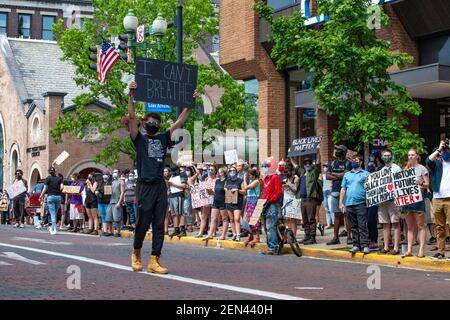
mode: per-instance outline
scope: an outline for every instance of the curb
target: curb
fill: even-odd
[[[309,257],[324,258],[349,261],[365,264],[376,264],[393,266],[401,268],[403,267],[446,272],[450,272],[450,261],[444,260],[437,260],[430,258],[424,258],[410,257],[402,258],[401,256],[383,255],[374,253],[365,255],[361,252],[354,255],[347,251],[341,250],[336,250],[302,247],[303,256]],[[262,243],[256,244],[253,248],[245,246],[244,242],[239,242],[228,240],[218,240],[214,239],[205,241],[200,238],[189,237],[181,237],[183,238],[165,236],[165,242],[175,244],[180,243],[208,247],[238,250],[242,250],[257,253],[262,250],[267,250],[267,246]],[[133,238],[134,234],[129,231],[121,231],[122,238]],[[293,254],[291,247],[283,247],[283,254]],[[153,236],[147,232],[145,240],[151,240]]]

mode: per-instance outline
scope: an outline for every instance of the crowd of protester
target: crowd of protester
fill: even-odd
[[[203,164],[167,166],[164,171],[168,201],[164,229],[165,235],[172,237],[184,237],[189,232],[195,232],[194,236],[206,240],[212,239],[242,241],[251,246],[261,242],[262,230],[266,231],[267,254],[276,254],[278,242],[275,229],[282,206],[290,207],[290,199],[300,199],[297,218],[287,218],[287,225],[297,237],[300,224],[305,235],[299,242],[305,245],[317,244],[317,232],[323,236],[326,229],[333,229],[333,237],[326,245],[338,245],[345,236],[353,254],[359,251],[366,253],[377,251],[381,254],[412,256],[413,246],[419,244],[418,257],[425,257],[425,245],[432,245],[436,252],[435,258],[445,258],[445,243],[449,243],[450,193],[450,148],[447,142],[442,141],[439,147],[422,162],[417,149],[410,149],[405,163],[394,163],[395,155],[389,149],[371,155],[364,170],[364,158],[358,155],[347,158],[347,148],[342,145],[335,146],[334,161],[321,164],[319,155],[303,158],[298,166],[290,157],[275,164],[271,159],[263,161],[260,167],[242,161],[229,165]],[[96,235],[120,237],[122,230],[134,231],[138,217],[136,194],[137,171],[116,169],[112,172],[90,173],[85,181],[76,173],[72,174],[70,183],[65,183],[63,177],[51,167],[40,197],[43,204],[43,213],[34,216],[34,225],[38,228],[47,227],[50,234],[56,234],[60,230]],[[370,207],[366,205],[367,178],[370,174],[386,167],[394,173],[403,169],[416,168],[416,179],[425,200],[410,205],[396,206],[392,200]],[[1,224],[9,223],[17,227],[24,227],[27,193],[19,194],[11,202],[4,191],[0,200]],[[207,189],[209,204],[194,209],[190,188],[203,181],[214,187]],[[265,219],[254,225],[248,224],[259,199],[267,199]],[[79,187],[79,193],[63,193],[64,185]],[[235,195],[238,200],[228,204],[226,193]],[[21,170],[16,170],[16,181],[23,180]],[[406,250],[401,250],[401,243],[407,244]],[[427,228],[430,236],[427,242],[426,235]],[[378,230],[383,230],[380,238]]]

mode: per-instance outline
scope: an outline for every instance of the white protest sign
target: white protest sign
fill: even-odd
[[[366,182],[368,186],[366,193],[366,201],[367,207],[371,207],[379,204],[389,200],[394,200],[394,187],[392,173],[390,167],[385,167],[369,175]]]
[[[214,190],[215,186],[215,180],[212,180],[208,179],[204,181],[201,181],[199,185],[199,190],[202,191],[207,192],[205,193],[209,196],[208,197],[209,204],[213,204],[214,198],[214,196],[209,194],[207,191],[208,189],[213,190]]]
[[[256,225],[259,221],[264,208],[264,206],[267,201],[267,199],[258,199],[257,203],[250,219],[248,223],[251,227],[252,226]]]
[[[179,151],[178,154],[178,163],[183,166],[191,166],[193,162],[193,155],[192,150],[185,150],[183,151]]]
[[[178,176],[172,177],[169,180],[169,181],[177,184],[181,184],[181,178],[178,174]],[[173,193],[183,192],[183,189],[180,189],[173,186],[170,187],[170,191],[173,195]]]
[[[237,150],[233,149],[235,150],[229,150],[224,152],[225,159],[225,163],[227,164],[231,164],[239,162],[238,161],[238,157]]]
[[[423,200],[422,194],[420,188],[417,184],[416,170],[414,167],[410,169],[401,171],[393,174],[394,180],[395,205],[400,206],[408,205],[419,202]]]
[[[70,156],[68,152],[64,151],[54,160],[53,164],[59,165],[63,162]]]
[[[301,203],[301,200],[300,199],[292,198],[294,199],[289,199],[289,201],[292,200],[292,202],[288,204],[285,208],[285,216],[289,218],[300,220],[302,219],[301,211],[300,207]]]
[[[22,180],[18,180],[6,190],[8,194],[10,199],[14,199],[17,196],[27,191],[27,190]]]

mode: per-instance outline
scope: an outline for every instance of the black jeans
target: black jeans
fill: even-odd
[[[378,240],[378,227],[377,229],[378,221],[378,206],[373,206],[368,208],[368,228],[369,240],[370,240],[372,244],[377,244]]]
[[[308,198],[306,199],[302,199],[301,204],[301,209],[303,224],[304,231],[306,236],[311,236],[315,237],[316,235],[316,227],[317,229],[316,220],[316,212],[318,204],[318,200],[313,198]]]
[[[4,211],[0,212],[1,218],[1,224],[6,224],[6,223],[9,219],[9,212],[7,211],[2,212]]]
[[[164,220],[168,204],[167,193],[167,188],[164,181],[155,181],[151,183],[145,183],[138,181],[136,192],[138,207],[138,217],[135,232],[134,243],[133,245],[134,249],[141,249],[145,238],[146,233],[148,230],[151,223],[152,225],[152,255],[160,256],[164,240]]]
[[[353,245],[362,248],[368,246],[368,211],[365,203],[351,206],[346,206],[346,212],[350,226],[352,234],[353,241]]]
[[[13,202],[13,206],[14,216],[16,220],[16,223],[19,223],[19,219],[20,219],[20,223],[24,224],[25,222],[25,198],[21,198],[17,199],[14,199]]]

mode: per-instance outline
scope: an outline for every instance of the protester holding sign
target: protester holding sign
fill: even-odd
[[[379,223],[383,225],[383,230],[384,248],[379,251],[384,254],[389,253],[396,255],[400,253],[399,248],[401,237],[400,239],[401,234],[400,223],[401,213],[399,209],[395,204],[393,198],[392,200],[388,200],[379,204],[378,211],[378,219]],[[382,152],[382,160],[386,165],[380,170],[384,170],[388,169],[389,174],[392,176],[392,173],[396,173],[402,170],[399,166],[392,162],[393,154],[391,150],[387,149]],[[391,224],[394,230],[394,246],[392,253],[390,250]]]
[[[431,182],[430,186],[433,192],[433,199],[432,201],[435,219],[437,235],[437,243],[439,252],[434,255],[433,258],[441,259],[445,258],[445,247],[446,233],[445,231],[446,225],[450,224],[450,145],[449,140],[441,141],[438,149],[429,156],[426,160],[427,165],[431,170]]]
[[[136,148],[137,156],[137,169],[138,175],[137,188],[138,218],[134,240],[132,258],[132,267],[133,271],[142,271],[141,250],[145,236],[151,223],[152,225],[152,253],[147,268],[147,272],[152,272],[165,274],[169,271],[160,265],[160,257],[164,239],[164,221],[167,205],[167,198],[166,194],[167,190],[163,175],[164,165],[167,149],[172,143],[171,137],[174,131],[181,128],[187,120],[190,110],[185,108],[176,121],[169,129],[163,133],[159,133],[161,125],[161,117],[157,114],[151,113],[144,115],[143,124],[146,134],[139,132],[137,122],[135,108],[133,102],[134,93],[137,86],[134,81],[129,84],[130,91],[128,103],[129,121],[129,130],[131,138]],[[195,105],[196,94],[194,94],[193,105]],[[141,84],[145,87],[145,83]]]
[[[180,168],[178,166],[174,166],[171,170],[171,177],[168,182],[170,189],[169,202],[169,206],[173,221],[174,227],[174,231],[169,235],[170,237],[179,236],[186,236],[185,226],[181,224],[183,223],[182,219],[184,214],[183,202],[184,204],[184,190],[187,186],[186,181],[182,181],[181,176]]]
[[[260,230],[261,226],[260,222],[254,225],[250,225],[251,218],[254,211],[259,198],[261,195],[261,186],[259,178],[259,173],[257,169],[250,169],[245,177],[244,176],[242,189],[240,193],[247,195],[245,209],[245,213],[243,218],[243,222],[244,230],[251,232],[248,240],[244,243],[253,247],[255,244],[260,242]],[[247,178],[248,176],[249,183],[247,183]]]
[[[242,189],[242,184],[243,180],[239,178],[238,179],[236,166],[232,166],[229,171],[227,180],[225,186],[225,192],[230,191],[235,197],[237,194],[237,203],[226,202],[226,207],[230,221],[232,221],[232,228],[233,236],[231,240],[236,241],[240,241],[241,223],[241,212],[243,208],[243,202],[244,198],[242,194],[238,191]]]
[[[102,225],[102,235],[107,237],[113,235],[107,231],[107,226],[106,219],[106,215],[110,200],[111,196],[110,188],[112,183],[110,177],[110,171],[105,171],[102,176],[101,180],[97,182],[98,186],[95,192],[98,202],[98,207]]]
[[[203,206],[201,216],[200,230],[196,237],[200,239],[203,235],[206,229],[208,220],[211,213],[211,207],[212,203],[208,201],[208,205]],[[207,176],[205,180],[203,182],[204,185],[209,185],[213,186],[215,183],[217,170],[216,166],[212,165],[206,168]]]
[[[422,199],[422,201],[402,206],[401,209],[402,213],[406,213],[406,219],[408,230],[408,251],[402,256],[412,256],[412,247],[415,242],[414,235],[414,230],[417,225],[419,232],[419,248],[418,257],[425,257],[424,253],[424,249],[426,241],[425,216],[425,203]],[[416,183],[420,188],[423,193],[429,187],[430,183],[428,170],[424,166],[420,165],[420,157],[417,149],[410,149],[408,152],[408,161],[405,169],[409,169],[414,168],[416,176]]]
[[[368,213],[366,203],[366,192],[365,187],[366,179],[370,173],[362,169],[363,159],[361,156],[357,155],[351,161],[352,170],[344,175],[342,182],[340,196],[339,206],[342,212],[346,212],[348,217],[353,237],[353,248],[349,251],[353,254],[361,250],[366,254],[370,253],[370,249],[368,247],[368,224],[367,226]]]
[[[187,187],[185,191],[184,205],[183,206],[187,221],[190,217],[190,224],[188,221],[187,225],[186,230],[193,233],[193,225],[195,224],[196,216],[196,211],[192,205],[192,200],[190,192],[190,188],[197,182],[198,177],[200,173],[195,166],[190,166],[185,168],[185,174],[187,178]]]
[[[298,176],[296,175],[294,166],[291,163],[286,166],[286,178],[282,181],[283,191],[283,207],[284,205],[287,213],[291,210],[296,210],[298,209],[295,204],[293,200],[297,198],[297,193],[299,186],[300,180]],[[289,229],[291,229],[295,237],[297,234],[297,225],[300,221],[300,219],[296,219],[291,217],[286,217],[286,221]],[[301,216],[301,212],[298,212],[299,216]],[[287,204],[289,201],[293,201],[291,203]]]
[[[19,169],[15,171],[16,178],[13,183],[13,185],[22,183],[25,191],[13,197],[9,196],[12,198],[13,202],[13,211],[16,222],[17,223],[13,226],[17,228],[17,227],[24,228],[25,218],[25,203],[27,192],[28,187],[27,180],[23,179],[23,171]],[[19,224],[20,221],[20,226]]]
[[[73,223],[73,228],[70,232],[79,232],[78,224],[80,219],[81,221],[84,217],[82,205],[83,205],[83,202],[81,194],[84,188],[84,184],[79,181],[79,176],[80,177],[78,173],[73,173],[71,177],[72,182],[69,186],[75,187],[79,187],[79,192],[71,194],[66,194],[66,202],[68,202],[67,199],[69,196],[70,206],[70,219]]]
[[[227,171],[227,167],[223,167],[218,169],[217,175],[217,179],[215,180],[214,189],[207,189],[207,193],[214,196],[211,213],[211,220],[210,227],[208,233],[204,239],[205,240],[213,239],[214,236],[217,229],[219,214],[222,219],[223,227],[222,234],[219,239],[224,241],[226,238],[226,234],[228,229],[229,221],[227,212],[225,204],[225,187]]]
[[[334,231],[334,238],[326,245],[331,245],[340,244],[339,236],[347,236],[347,244],[351,244],[352,242],[350,235],[350,230],[348,230],[348,226],[347,219],[344,215],[339,208],[339,195],[341,188],[341,184],[344,174],[352,169],[350,161],[346,159],[347,147],[343,145],[335,146],[335,156],[337,159],[333,160],[330,165],[327,172],[326,177],[328,180],[332,180],[332,188],[330,206],[330,211],[335,214]],[[345,229],[343,233],[339,234],[340,223],[344,218]]]

